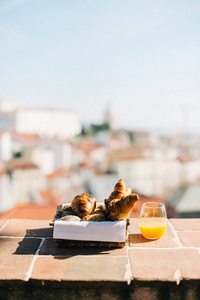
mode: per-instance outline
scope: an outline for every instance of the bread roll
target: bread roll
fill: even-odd
[[[75,215],[67,215],[63,217],[59,219],[59,220],[67,222],[72,221],[81,221],[81,218]]]
[[[73,210],[72,211],[71,205],[68,205],[64,206],[64,207],[62,211],[62,217],[64,217],[70,215],[76,215]]]

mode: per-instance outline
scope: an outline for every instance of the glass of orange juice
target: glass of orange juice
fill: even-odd
[[[158,239],[162,237],[165,232],[167,225],[167,216],[165,206],[163,203],[151,202],[146,202],[148,203],[144,203],[141,209],[140,216],[140,220],[139,224],[140,230],[143,236],[148,239]]]

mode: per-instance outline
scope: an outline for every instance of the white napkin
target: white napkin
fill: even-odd
[[[76,240],[89,241],[115,242],[125,242],[126,228],[126,221],[105,221],[101,222],[83,221],[71,221],[67,222],[59,220],[56,220],[54,223],[53,238],[58,239]]]

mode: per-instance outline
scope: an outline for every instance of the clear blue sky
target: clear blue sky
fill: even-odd
[[[0,0],[0,100],[9,100],[22,103],[30,107],[55,107],[71,109],[78,112],[84,122],[101,122],[108,103],[112,104],[116,111],[119,126],[134,129],[144,129],[152,131],[169,132],[180,132],[184,129],[190,132],[198,132],[200,124],[200,0],[125,0],[57,0]]]

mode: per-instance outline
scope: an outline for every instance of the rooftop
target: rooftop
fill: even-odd
[[[25,299],[31,298],[65,299],[88,299],[198,299],[200,282],[200,219],[169,219],[167,229],[163,237],[158,240],[146,240],[141,236],[138,224],[139,218],[132,219],[129,227],[126,245],[122,248],[59,248],[55,246],[52,236],[53,228],[49,226],[49,220],[24,220],[20,219],[0,220],[0,279],[1,299]]]
[[[26,169],[39,169],[37,165],[30,160],[21,159],[21,158],[19,159],[13,159],[7,162],[7,169],[10,169],[8,170],[13,171],[19,169],[23,170]]]

